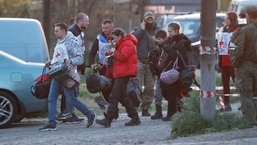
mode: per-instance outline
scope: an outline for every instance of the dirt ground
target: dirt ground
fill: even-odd
[[[226,132],[201,135],[189,137],[181,137],[174,139],[170,139],[171,126],[171,122],[164,122],[160,120],[151,120],[150,117],[140,117],[142,123],[138,126],[128,127],[124,125],[130,119],[124,114],[120,114],[118,120],[113,121],[110,128],[105,128],[97,124],[92,128],[86,128],[86,124],[87,120],[79,124],[75,124],[61,123],[58,124],[58,130],[54,131],[43,132],[39,132],[39,128],[47,124],[47,119],[25,119],[19,123],[13,124],[11,128],[5,129],[0,129],[0,145],[32,145],[36,144],[59,145],[59,144],[66,145],[136,145],[196,145],[216,145],[220,144],[233,145],[255,145],[257,141],[257,128]],[[236,106],[232,106],[233,110],[237,110]],[[96,118],[101,118],[104,116],[99,116]]]

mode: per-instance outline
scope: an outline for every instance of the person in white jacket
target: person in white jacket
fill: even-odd
[[[77,99],[74,87],[69,89],[64,87],[61,83],[58,82],[54,79],[52,79],[49,93],[48,98],[48,125],[44,126],[44,127],[39,129],[39,131],[47,131],[56,130],[57,128],[57,123],[55,119],[56,119],[57,101],[59,95],[61,91],[63,91],[65,96],[66,96],[66,111],[65,116],[68,117],[72,117],[71,113],[72,111],[72,105],[76,108],[86,116],[87,116],[88,120],[87,124],[87,128],[92,127],[93,127],[95,122],[96,114],[87,108],[87,106]],[[67,33],[67,25],[64,23],[58,23],[56,24],[55,25],[55,30],[54,35],[58,38],[56,46],[54,52],[53,60],[51,61],[46,62],[46,66],[55,68],[54,67],[63,63],[65,63],[69,65],[73,65],[75,67],[83,63],[84,59],[83,58],[83,52],[78,48],[80,48],[77,42],[76,43],[76,39],[71,33]]]

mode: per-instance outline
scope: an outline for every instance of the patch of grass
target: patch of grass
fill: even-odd
[[[175,114],[172,118],[172,126],[171,137],[174,138],[179,137],[177,136],[183,137],[190,136],[212,132],[230,131],[231,130],[244,129],[247,127],[247,123],[245,119],[241,116],[239,114],[228,112],[230,113],[217,113],[213,121],[208,121],[203,118],[200,114],[200,100],[199,95],[200,94],[189,97],[184,97],[183,100],[184,103],[182,112]],[[195,93],[193,91],[191,95]]]
[[[218,132],[232,130],[241,129],[245,129],[247,127],[247,123],[245,119],[240,115],[235,113],[223,113],[218,115],[217,115],[212,123],[212,129],[211,127],[210,132]]]
[[[172,133],[171,131],[172,138],[175,138],[179,136],[182,137],[198,134],[201,134],[205,132],[205,127],[206,127],[208,123],[201,117],[199,113],[192,111],[183,111],[183,112],[175,114],[175,115],[172,122]]]

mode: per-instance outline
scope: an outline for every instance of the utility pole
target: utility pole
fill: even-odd
[[[216,109],[216,97],[215,93],[216,81],[216,75],[215,66],[217,57],[216,54],[216,50],[215,46],[216,42],[215,40],[216,26],[216,1],[214,0],[201,0],[201,36],[200,57],[201,81],[200,102],[200,113],[202,117],[210,121],[213,121],[215,116]]]

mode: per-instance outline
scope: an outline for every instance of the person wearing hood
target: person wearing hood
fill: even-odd
[[[136,46],[138,42],[135,36],[130,34],[126,35],[126,33],[123,29],[119,28],[115,28],[112,33],[113,38],[116,42],[116,46],[112,45],[106,52],[106,55],[113,57],[113,64],[107,68],[106,76],[114,79],[113,88],[109,97],[109,103],[106,114],[104,119],[96,119],[96,123],[101,125],[105,127],[110,127],[112,121],[118,114],[118,101],[124,102],[123,105],[127,112],[129,117],[132,118],[129,122],[125,123],[125,126],[133,126],[141,124],[141,122],[136,109],[133,105],[130,99],[128,98],[127,87],[128,82],[131,77],[135,77],[137,74],[137,55]]]
[[[54,78],[53,80],[52,78],[48,97],[48,125],[44,126],[44,127],[39,129],[39,131],[49,131],[56,130],[57,128],[56,116],[57,108],[57,100],[60,93],[62,90],[66,98],[66,115],[71,117],[72,107],[70,106],[73,106],[83,113],[88,119],[87,128],[92,127],[94,124],[96,116],[96,114],[87,108],[87,106],[77,99],[74,87],[69,89],[64,87],[61,83],[57,82]],[[80,49],[79,45],[76,40],[74,36],[69,31],[67,34],[67,25],[64,23],[58,23],[56,24],[55,25],[55,29],[54,33],[57,39],[57,43],[54,49],[53,58],[51,61],[47,61],[45,65],[47,67],[55,69],[54,68],[64,63],[65,63],[69,65],[73,65],[75,67],[83,63],[84,59],[83,58],[83,53]]]
[[[160,29],[155,22],[155,17],[153,12],[148,11],[144,13],[144,19],[140,26],[135,28],[132,32],[132,33],[137,39],[139,43],[137,45],[138,68],[138,74],[137,76],[139,81],[139,85],[142,89],[142,86],[144,86],[144,90],[142,90],[142,104],[141,103],[142,116],[151,116],[151,115],[148,110],[153,101],[154,95],[154,91],[155,79],[152,74],[150,70],[149,63],[148,55],[151,49],[156,49],[157,45],[155,35],[156,31]]]

